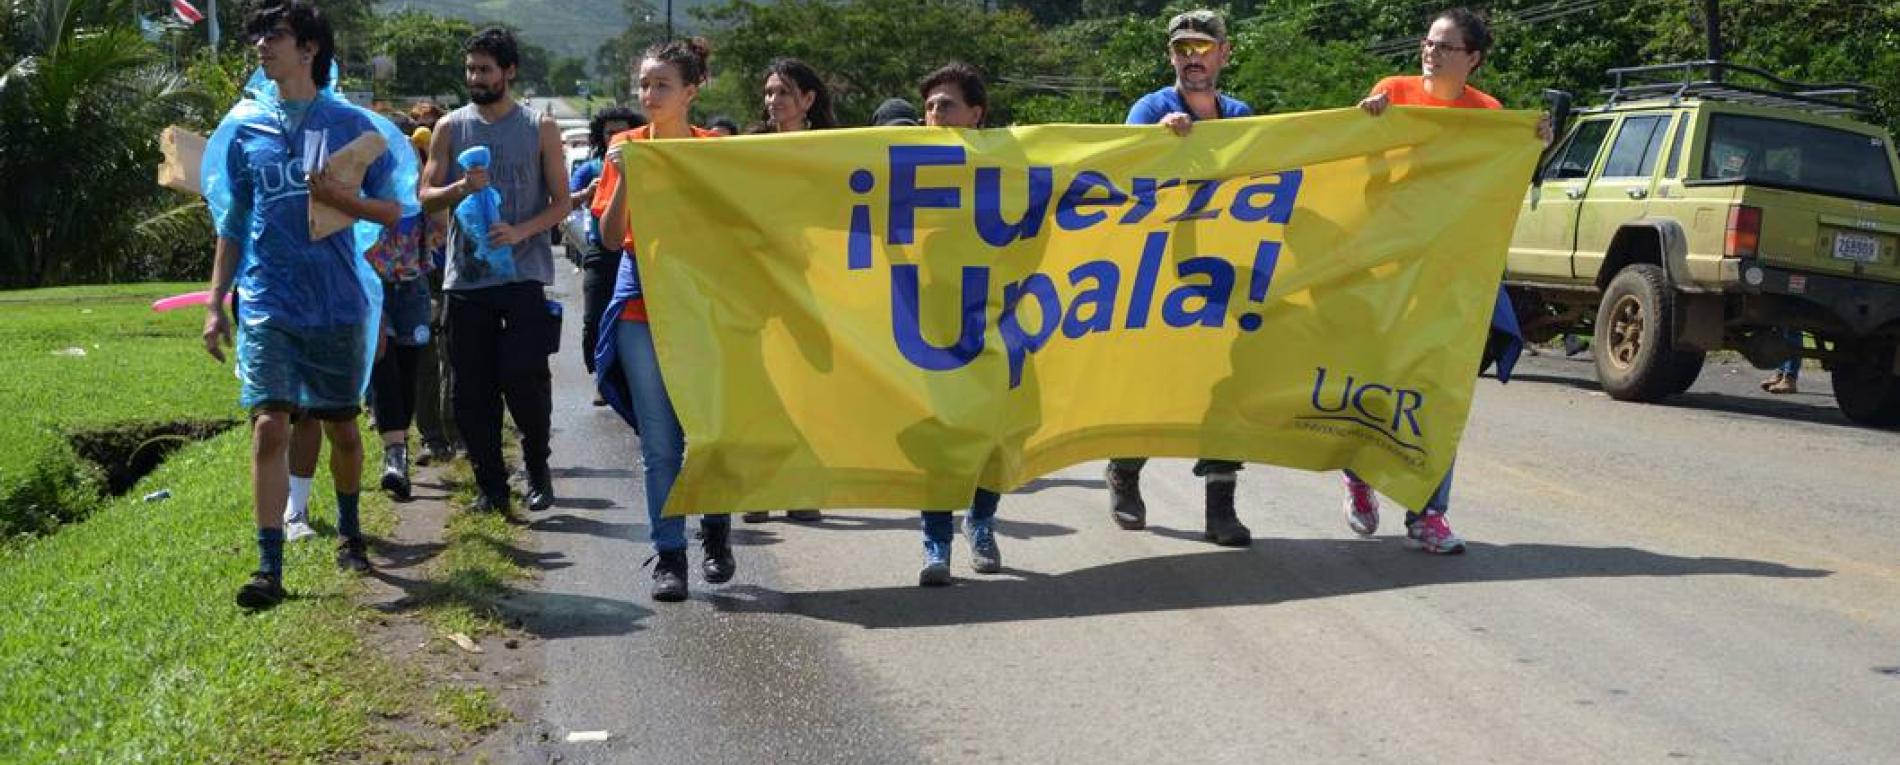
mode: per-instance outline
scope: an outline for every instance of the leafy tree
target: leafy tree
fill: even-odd
[[[393,14],[378,16],[368,35],[369,46],[372,53],[391,56],[396,62],[395,79],[390,85],[396,93],[408,95],[430,95],[460,92],[463,88],[463,42],[476,31],[475,25],[462,19],[441,17],[415,10],[406,10]]]
[[[702,13],[718,43],[713,64],[720,81],[704,101],[707,107],[756,118],[760,113],[760,73],[772,59],[787,56],[802,59],[827,76],[842,124],[864,124],[879,102],[891,96],[916,100],[915,84],[922,76],[943,63],[961,59],[991,74],[1043,71],[1036,63],[1047,59],[1043,39],[1028,13],[1015,9],[986,13],[970,0],[858,0],[844,4],[819,0],[784,0],[771,4],[735,0]],[[998,121],[1007,121],[1009,99],[994,97]]]
[[[184,77],[162,65],[157,52],[118,14],[119,26],[106,25],[125,6],[100,0],[20,0],[0,8],[6,42],[0,54],[0,175],[8,180],[8,193],[0,198],[0,287],[22,287],[140,277],[140,256],[153,253],[152,243],[141,238],[137,223],[176,202],[152,182],[159,157],[156,136],[164,124],[206,119],[216,108],[192,91]]]
[[[663,14],[650,0],[624,0],[624,11],[629,20],[626,28],[617,36],[602,44],[596,51],[594,64],[596,72],[602,80],[602,94],[625,100],[632,89],[631,69],[636,59],[649,46],[665,37],[666,24]]]
[[[551,90],[555,95],[577,95],[577,83],[588,79],[585,61],[578,58],[564,57],[557,60],[550,69],[548,77]]]

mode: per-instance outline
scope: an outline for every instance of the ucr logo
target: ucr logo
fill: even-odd
[[[1424,452],[1416,442],[1422,438],[1422,427],[1417,414],[1426,401],[1423,393],[1415,389],[1399,388],[1374,382],[1362,382],[1350,374],[1334,380],[1332,385],[1328,384],[1329,372],[1325,367],[1318,367],[1316,373],[1311,402],[1313,409],[1322,414],[1298,418],[1302,420],[1320,420],[1353,423],[1380,433],[1402,448]]]

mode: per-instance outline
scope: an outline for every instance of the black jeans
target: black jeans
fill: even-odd
[[[442,289],[442,272],[438,268],[428,276],[432,298],[431,316],[432,336],[429,343],[424,346],[415,376],[417,385],[414,421],[426,447],[461,448],[461,439],[453,419],[452,399],[453,381],[446,354],[446,320],[447,298]]]
[[[407,431],[412,424],[416,411],[418,387],[416,383],[417,371],[425,350],[423,346],[400,345],[390,342],[382,358],[376,361],[372,370],[372,408],[378,432]]]
[[[621,264],[622,254],[619,250],[586,255],[583,260],[583,291],[584,299],[582,333],[582,356],[586,370],[591,373],[595,371],[595,352],[602,316],[612,299],[618,272]]]
[[[1207,459],[1198,459],[1192,470],[1194,475],[1204,477],[1208,475],[1236,474],[1242,467],[1242,463],[1234,461]],[[1147,458],[1116,458],[1111,460],[1111,466],[1119,470],[1140,472],[1147,462]]]
[[[551,379],[548,362],[549,339],[559,324],[548,314],[543,287],[539,283],[525,282],[486,288],[448,292],[445,322],[448,336],[448,354],[454,380],[453,397],[454,418],[467,449],[479,489],[493,499],[507,498],[507,473],[501,449],[503,403],[521,433],[523,457],[531,476],[545,476],[550,455]]]

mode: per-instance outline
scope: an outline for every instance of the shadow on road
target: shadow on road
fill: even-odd
[[[1031,480],[1008,494],[1013,495],[1037,493],[1041,491],[1060,488],[1078,488],[1094,490],[1108,490],[1106,479],[1049,478],[1045,477]]]
[[[896,530],[921,532],[920,512],[908,511],[881,512],[874,515],[842,515],[827,510],[822,520],[815,522],[796,522],[775,517],[767,523],[795,523],[799,526],[825,530],[880,531]],[[995,529],[998,535],[1008,538],[1023,539],[1064,536],[1076,533],[1073,528],[1061,525],[1010,519],[1000,513],[995,522]],[[959,524],[962,514],[958,512]]]
[[[370,576],[404,593],[403,598],[370,605],[377,610],[389,613],[406,612],[442,601],[459,601],[480,612],[488,613],[503,623],[544,639],[623,635],[641,630],[640,622],[653,612],[628,601],[592,596],[533,591],[508,588],[491,600],[470,598],[453,587],[397,575],[386,569],[372,569]]]
[[[1625,547],[1584,547],[1544,544],[1471,544],[1469,555],[1453,558],[1408,554],[1386,541],[1293,539],[1258,541],[1246,551],[1221,550],[1124,561],[1055,575],[1018,571],[1018,577],[975,580],[960,571],[961,586],[945,590],[908,586],[782,593],[749,585],[723,590],[723,611],[788,613],[875,629],[926,627],[1276,604],[1432,585],[1593,578],[1712,576],[1821,578],[1833,572],[1744,559],[1679,557]]]
[[[528,523],[528,529],[534,532],[549,533],[582,534],[611,539],[632,539],[636,528],[644,528],[644,524],[607,522],[570,514],[541,516]]]
[[[1848,420],[1840,412],[1832,396],[1813,392],[1771,397],[1767,394],[1753,395],[1695,389],[1650,405],[1675,409],[1696,410],[1860,429],[1867,429]],[[1558,373],[1519,371],[1513,374],[1511,382],[1558,385],[1591,392],[1602,392],[1601,387],[1588,366],[1576,376]],[[1705,375],[1716,372],[1720,367],[1705,368]],[[1813,391],[1813,383],[1804,380],[1804,386]]]

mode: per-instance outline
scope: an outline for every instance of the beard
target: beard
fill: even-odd
[[[504,94],[504,90],[475,87],[471,87],[469,91],[470,100],[475,104],[484,106],[492,104],[501,100]]]
[[[1210,92],[1216,90],[1216,78],[1210,70],[1204,68],[1193,70],[1185,69],[1178,75],[1178,81],[1181,89],[1191,92]]]

